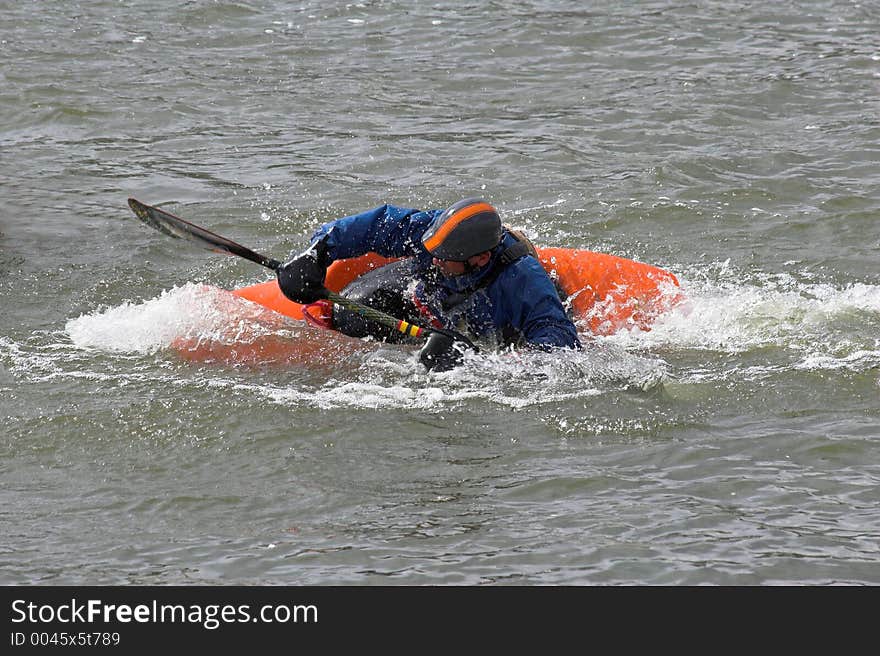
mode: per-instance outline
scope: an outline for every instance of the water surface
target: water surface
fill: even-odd
[[[880,583],[880,291],[878,210],[880,206],[880,12],[873,4],[838,1],[643,3],[497,2],[478,4],[217,2],[180,4],[151,1],[6,5],[0,15],[0,303],[0,476],[2,491],[0,581],[7,584],[371,584],[875,585]],[[664,267],[677,275],[689,301],[651,329],[598,338],[581,332],[588,349],[575,356],[494,354],[450,374],[426,374],[411,350],[356,341],[274,318],[220,292],[267,279],[269,272],[243,260],[202,252],[144,227],[126,208],[129,195],[166,209],[277,259],[303,246],[319,223],[386,202],[421,208],[439,207],[480,194],[540,244],[609,252]],[[171,347],[182,333],[210,345],[238,347],[243,357],[193,363]],[[247,347],[267,340],[302,345],[305,355],[280,357]]]

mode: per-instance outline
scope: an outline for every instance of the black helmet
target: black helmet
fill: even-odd
[[[496,209],[484,200],[479,198],[468,198],[456,202],[435,218],[423,235],[422,240],[423,245],[433,256],[443,260],[464,261],[475,255],[493,249],[500,243],[502,234],[502,224]]]

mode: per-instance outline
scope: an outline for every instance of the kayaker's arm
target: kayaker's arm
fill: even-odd
[[[277,270],[279,286],[287,298],[299,303],[310,303],[328,296],[324,281],[328,265],[336,260],[357,257],[372,251],[386,257],[418,256],[429,257],[421,243],[420,236],[439,210],[427,211],[398,207],[387,204],[359,214],[346,217],[322,225],[313,235],[310,247],[302,253],[293,257]]]
[[[498,325],[511,327],[527,346],[544,350],[556,348],[581,348],[576,328],[566,313],[555,287],[548,276],[535,274],[541,267],[540,263],[530,257],[521,260],[504,271],[492,289],[493,300],[499,306]]]
[[[327,297],[324,281],[328,265],[335,260],[361,256],[371,251],[387,257],[397,257],[426,254],[419,237],[436,212],[397,207],[387,204],[359,214],[346,217],[322,225],[313,235],[310,247],[302,253],[293,257],[277,270],[279,286],[286,297],[295,302],[308,303]]]
[[[331,261],[360,256],[373,251],[385,257],[426,256],[427,252],[422,245],[421,236],[427,227],[440,210],[431,210],[425,211],[386,204],[355,215],[348,216],[322,225],[312,236],[312,244],[327,234],[327,247]]]
[[[571,320],[564,313],[552,297],[537,298],[533,303],[527,304],[527,311],[521,331],[527,345],[543,350],[549,350],[555,348],[582,348],[576,330]]]

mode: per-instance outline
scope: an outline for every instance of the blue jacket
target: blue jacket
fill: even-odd
[[[423,211],[386,205],[322,225],[311,238],[313,243],[328,233],[328,251],[333,260],[357,257],[371,251],[386,257],[412,257],[412,275],[418,282],[414,293],[448,329],[466,330],[479,337],[494,334],[501,343],[525,342],[534,346],[580,348],[576,327],[567,315],[554,285],[540,263],[533,257],[526,255],[508,265],[487,285],[480,288],[480,280],[492,274],[503,251],[517,240],[505,230],[501,244],[493,250],[489,264],[471,273],[453,277],[429,275],[433,267],[431,254],[423,247],[421,238],[434,218],[444,211],[439,209]]]

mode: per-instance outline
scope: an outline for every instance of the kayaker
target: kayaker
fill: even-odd
[[[291,259],[277,270],[278,283],[286,298],[305,305],[305,316],[356,338],[371,335],[385,341],[402,341],[402,335],[328,301],[324,282],[328,265],[336,260],[357,257],[372,251],[382,256],[403,259],[363,275],[343,291],[345,295],[404,320],[468,334],[476,338],[494,337],[499,345],[527,346],[544,350],[581,347],[574,324],[566,312],[556,286],[538,260],[534,248],[524,236],[503,226],[497,210],[482,198],[466,198],[444,209],[421,210],[385,205],[324,224],[313,234],[309,248]],[[447,370],[461,362],[463,341],[433,332],[419,353],[420,360],[428,369]]]

